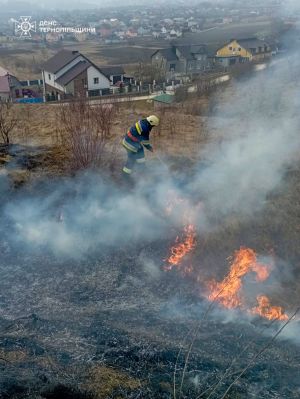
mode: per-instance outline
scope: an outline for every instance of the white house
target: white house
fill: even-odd
[[[44,64],[43,67],[42,73],[44,85],[44,95],[46,99],[58,99],[66,97],[91,96],[95,96],[108,93],[110,88],[110,81],[108,76],[98,67],[80,53],[77,51],[61,50]]]

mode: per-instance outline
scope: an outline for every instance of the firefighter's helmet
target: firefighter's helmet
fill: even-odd
[[[159,118],[157,116],[153,115],[152,115],[148,117],[147,116],[147,121],[149,122],[151,126],[158,126],[160,121],[159,122]]]

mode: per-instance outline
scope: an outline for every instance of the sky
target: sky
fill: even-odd
[[[75,2],[71,0],[41,0],[43,1],[35,0],[12,0],[14,1],[1,0],[0,4],[6,4],[11,10],[18,9],[24,4],[28,5],[29,9],[33,4],[34,7],[43,8],[71,8],[73,9],[78,8],[82,8],[82,9],[96,6],[100,7],[107,6],[107,1],[103,0],[89,0],[85,1],[83,0],[79,0]],[[147,4],[147,0],[127,0],[125,4]],[[125,5],[124,0],[115,0],[113,4],[116,6],[121,5]]]
[[[32,12],[33,9],[39,10],[48,9],[46,10],[85,9],[100,7],[98,8],[107,7],[112,7],[112,3],[105,1],[107,0],[78,0],[75,2],[71,0],[0,0],[1,7],[0,12],[18,12],[23,9]],[[156,4],[173,4],[171,5],[179,4],[187,6],[204,2],[208,2],[215,5],[222,4],[227,4],[238,3],[238,1],[245,6],[241,0],[153,0],[150,2],[147,0],[123,0],[115,0],[113,3],[114,7],[122,6],[141,5],[150,6],[150,7]],[[280,0],[282,5],[282,9],[291,11],[300,8],[299,0]],[[246,3],[251,6],[257,4],[261,5],[264,3],[270,3],[271,0],[263,0],[259,3],[258,0],[250,0]]]
[[[111,4],[104,0],[79,0],[75,2],[71,0],[41,0],[43,1],[35,0],[15,0],[11,1],[7,0],[0,0],[0,4],[6,4],[10,10],[19,9],[22,4],[28,4],[28,8],[31,8],[31,6],[42,8],[63,9],[67,8],[78,9],[80,8],[85,9],[92,7],[111,7]],[[126,2],[123,0],[115,0],[113,3],[114,6],[139,5],[146,5],[150,6],[154,4],[170,4],[174,5],[175,3],[185,5],[197,3],[201,3],[201,0],[197,1],[198,0],[155,0],[151,1],[151,3],[147,0],[126,0]],[[226,2],[232,2],[232,0],[209,0],[210,3],[220,4]],[[206,0],[202,0],[203,3]]]

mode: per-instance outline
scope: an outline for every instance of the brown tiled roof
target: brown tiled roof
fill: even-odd
[[[103,74],[108,77],[110,76],[117,75],[121,75],[125,74],[124,68],[121,66],[114,66],[104,65],[106,66],[101,66],[100,69]]]
[[[51,58],[43,65],[43,69],[48,72],[55,74],[56,73],[61,69],[79,56],[81,54],[77,51],[72,51],[63,49],[56,54]]]
[[[80,74],[84,71],[90,66],[92,65],[90,62],[86,61],[81,61],[76,64],[76,65],[69,69],[66,73],[59,77],[56,81],[57,83],[63,86],[66,85],[74,79]]]
[[[153,54],[152,53],[152,57],[158,52],[160,52],[165,59],[170,62],[173,61],[177,61],[178,57],[176,53],[176,49],[178,49],[182,56],[187,60],[195,60],[197,54],[207,54],[207,46],[203,44],[198,44],[200,45],[175,45],[169,48],[162,49],[158,50]]]
[[[261,47],[268,46],[268,45],[265,41],[257,39],[258,38],[250,38],[246,39],[239,39],[236,41],[244,47],[244,48],[248,49]]]
[[[177,55],[176,54],[174,46],[169,48],[162,49],[155,51],[152,55],[152,57],[159,52],[161,53],[164,58],[168,61],[177,61],[178,59]]]

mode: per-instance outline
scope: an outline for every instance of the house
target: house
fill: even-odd
[[[110,80],[100,69],[83,55],[77,51],[72,51],[63,49],[47,61],[43,66],[42,74],[44,83],[44,94],[45,98],[58,99],[68,96],[95,96],[104,94],[109,92],[110,86]]]
[[[61,41],[64,39],[64,35],[60,33],[52,32],[47,32],[45,36],[45,40],[49,43],[53,43]]]
[[[100,37],[104,39],[110,37],[112,35],[113,31],[112,29],[104,27],[100,27],[102,28],[98,29],[98,33],[100,36]]]
[[[141,26],[141,27],[138,28],[137,32],[139,36],[145,36],[150,34],[150,29],[145,28]]]
[[[215,58],[216,62],[226,67],[240,63],[249,62],[257,62],[265,60],[270,58],[272,54],[271,46],[267,43],[265,41],[254,38],[250,38],[248,39],[233,39],[228,43],[221,47],[222,48],[217,49]]]
[[[21,96],[21,90],[22,86],[20,81],[11,73],[7,70],[1,67],[0,68],[0,101],[5,100],[5,101],[13,99]]]
[[[106,65],[101,67],[101,71],[109,78],[111,84],[114,85],[118,82],[123,82],[125,73],[124,68],[121,66],[110,66]]]
[[[171,47],[164,49],[157,50],[151,57],[152,65],[154,67],[161,70],[165,76],[167,80],[177,78],[189,76],[190,77],[194,75],[199,74],[210,68],[210,61],[208,57],[207,49],[205,45],[201,44],[199,45],[180,45],[178,46],[174,45]]]
[[[121,40],[123,40],[125,37],[125,31],[119,31],[115,32],[116,37],[117,37]]]
[[[182,32],[178,30],[172,29],[171,28],[169,35],[170,38],[177,38],[182,36]]]
[[[128,38],[133,38],[138,36],[137,30],[136,32],[135,30],[131,28],[129,29],[125,32],[125,36]]]

